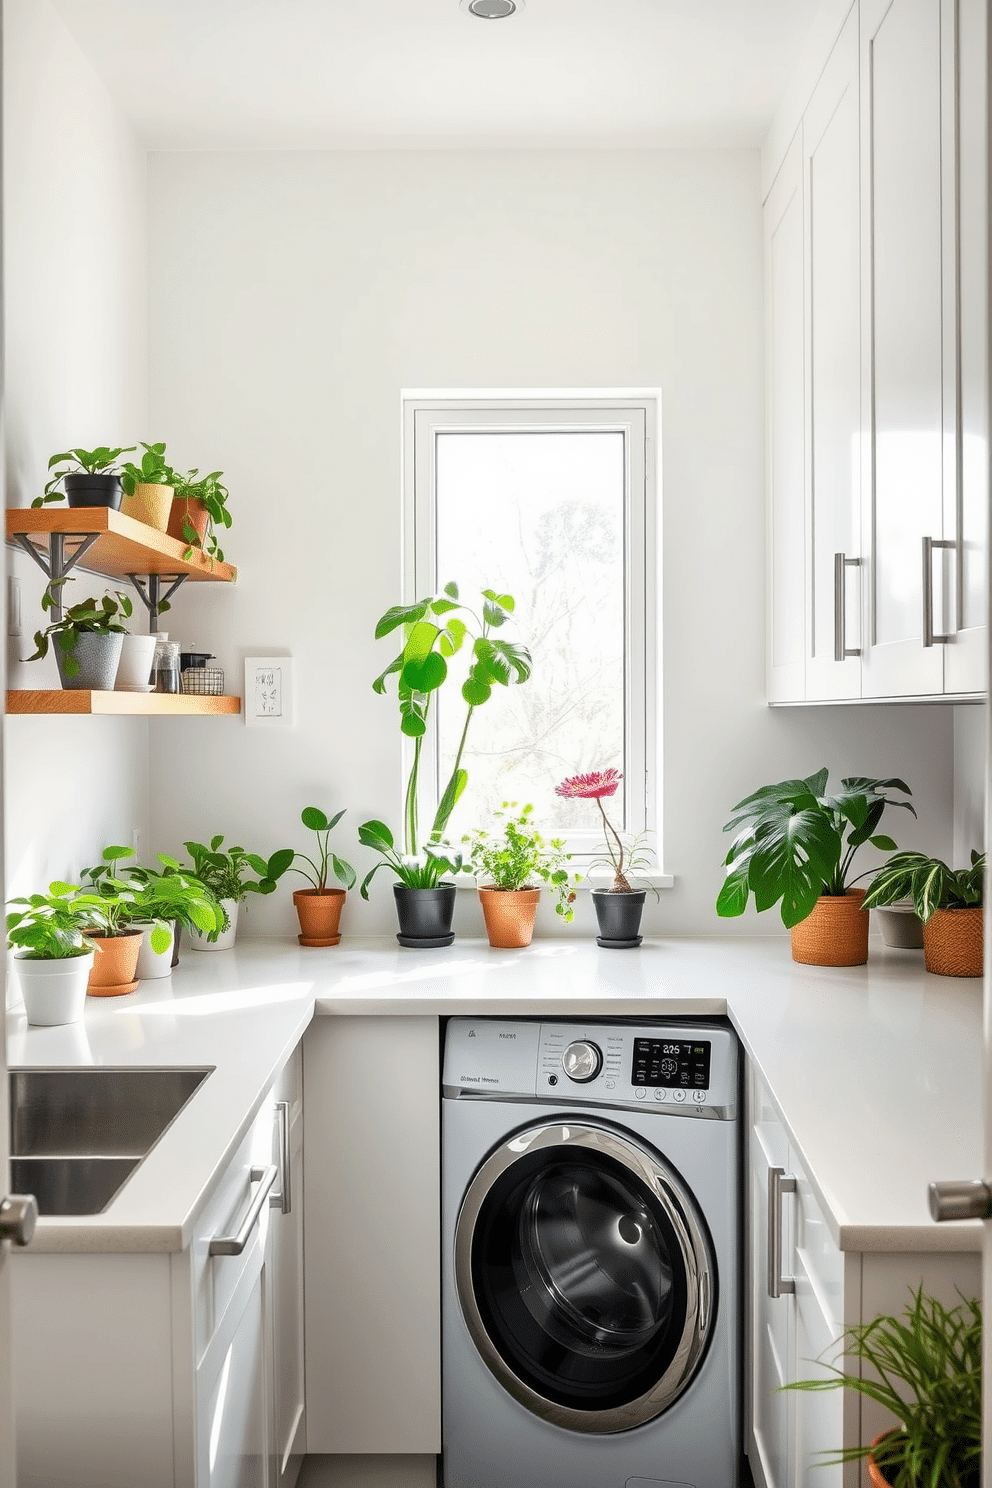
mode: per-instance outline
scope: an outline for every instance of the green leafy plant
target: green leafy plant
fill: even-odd
[[[900,1318],[882,1314],[869,1323],[847,1329],[837,1349],[869,1366],[868,1370],[850,1374],[827,1362],[828,1376],[795,1382],[784,1388],[813,1392],[844,1387],[879,1404],[902,1423],[874,1445],[841,1449],[828,1460],[837,1463],[872,1456],[891,1488],[979,1488],[981,1457],[981,1351],[982,1321],[979,1301],[966,1299],[949,1309],[917,1288]]]
[[[827,795],[828,770],[824,768],[809,777],[763,787],[737,804],[724,832],[738,831],[725,858],[727,874],[715,906],[720,917],[742,915],[752,892],[759,912],[769,909],[781,899],[782,922],[790,928],[807,918],[821,895],[844,895],[850,885],[849,872],[856,850],[866,842],[888,852],[896,848],[894,840],[876,831],[886,806],[899,806],[917,814],[911,804],[886,793],[894,790],[910,795],[909,787],[899,779],[844,778],[837,794]]]
[[[277,850],[267,860],[236,845],[223,851],[224,835],[215,835],[208,846],[189,840],[184,845],[192,860],[192,874],[218,899],[229,899],[240,903],[249,892],[267,896],[275,891],[278,879],[289,869],[295,856],[293,849],[288,848]]]
[[[49,473],[57,465],[65,466],[51,476],[44,489],[44,494],[32,500],[32,509],[64,499],[64,490],[60,489],[64,476],[78,473],[87,474],[116,474],[120,473],[115,467],[121,455],[133,452],[136,446],[119,448],[99,447],[91,451],[79,448],[53,455],[48,462]]]
[[[217,542],[216,527],[230,529],[233,520],[226,504],[230,493],[221,480],[223,472],[219,470],[200,477],[197,469],[191,469],[183,475],[174,472],[174,501],[201,501],[207,513],[207,525],[202,542],[189,520],[188,514],[184,517],[183,536],[188,545],[183,555],[188,561],[194,549],[200,547],[211,560],[224,561],[224,553]]]
[[[986,856],[972,849],[969,868],[953,870],[942,861],[915,851],[901,852],[889,859],[875,875],[870,884],[863,903],[865,909],[892,904],[901,899],[912,898],[916,912],[922,922],[927,923],[936,910],[982,906]]]
[[[540,878],[554,894],[556,912],[568,922],[575,918],[571,906],[575,899],[574,885],[581,880],[580,874],[570,875],[565,865],[572,856],[564,850],[564,839],[556,838],[546,841],[530,822],[533,805],[528,803],[514,816],[517,802],[503,802],[502,809],[493,814],[499,826],[495,834],[480,829],[463,837],[462,842],[470,845],[466,870],[474,873],[481,886],[507,892],[535,887],[533,879]]]
[[[12,906],[25,906],[20,909],[10,909],[6,916],[7,941],[10,947],[23,953],[27,960],[60,960],[86,955],[93,947],[86,934],[103,913],[101,896],[86,892],[79,886],[60,881],[50,883],[48,893],[17,897],[10,902]]]
[[[305,854],[296,852],[290,870],[299,873],[307,879],[318,893],[325,893],[329,874],[347,889],[354,886],[356,879],[355,869],[348,863],[329,851],[329,835],[345,813],[340,811],[330,819],[318,807],[308,806],[302,811],[301,820],[303,825],[315,833],[317,839],[316,862]],[[307,867],[295,867],[297,861],[304,863]]]
[[[121,618],[129,618],[133,612],[132,600],[120,591],[115,591],[116,598],[106,595],[99,599],[88,599],[66,608],[61,618],[34,636],[36,650],[27,660],[32,661],[46,657],[49,647],[49,638],[53,637],[62,654],[65,676],[77,676],[80,670],[79,662],[73,654],[81,634],[109,635],[115,633],[127,634],[127,628],[120,622]],[[43,609],[47,612],[55,606],[53,589],[65,581],[60,579],[47,587],[42,599]]]
[[[126,462],[122,468],[122,484],[126,494],[133,495],[137,484],[160,484],[174,487],[178,478],[175,471],[165,461],[165,442],[151,444],[141,441],[141,446],[145,452],[140,463]]]
[[[221,932],[227,926],[227,915],[216,897],[201,881],[184,871],[181,864],[173,858],[161,854],[156,857],[165,871],[138,866],[122,869],[130,885],[138,890],[136,904],[136,918],[160,919],[178,923],[188,930],[197,930],[208,935]]]
[[[401,628],[404,642],[400,652],[372,684],[375,691],[384,696],[388,678],[396,673],[401,733],[415,742],[404,802],[404,853],[401,860],[395,852],[391,833],[387,832],[390,852],[412,872],[411,860],[417,860],[427,877],[435,872],[433,865],[422,860],[418,813],[421,754],[432,701],[449,676],[449,661],[462,651],[470,660],[460,689],[467,711],[450,777],[442,791],[424,852],[436,858],[447,823],[467,783],[468,775],[461,763],[473,712],[489,700],[494,687],[526,682],[532,671],[530,652],[522,645],[492,635],[506,624],[515,609],[514,597],[488,589],[482,591],[481,616],[460,602],[457,583],[447,583],[442,593],[408,605],[392,607],[379,620],[374,634],[378,640]],[[383,824],[373,820],[360,829],[359,840],[381,852]]]
[[[91,923],[93,931],[110,939],[134,933],[137,924],[153,926],[150,941],[153,950],[160,953],[168,948],[171,938],[170,929],[162,915],[154,910],[149,897],[140,884],[127,883],[118,876],[118,865],[134,854],[134,849],[113,844],[103,850],[101,863],[82,870],[81,874],[99,907]]]
[[[380,855],[380,860],[365,877],[360,888],[362,899],[369,900],[368,888],[376,873],[384,866],[390,866],[401,885],[412,889],[432,889],[441,885],[445,875],[459,872],[462,866],[462,853],[453,850],[445,844],[428,844],[421,855],[403,855],[396,849],[391,831],[384,823],[371,819],[358,828],[359,843],[372,849]]]

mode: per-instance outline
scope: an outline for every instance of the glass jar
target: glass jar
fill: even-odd
[[[160,693],[178,694],[180,687],[180,642],[160,641],[156,647],[154,665],[155,690]]]

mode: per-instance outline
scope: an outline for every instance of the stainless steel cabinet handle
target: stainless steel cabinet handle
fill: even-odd
[[[928,648],[936,644],[951,644],[954,640],[953,634],[935,634],[933,626],[933,579],[932,556],[934,549],[957,549],[957,543],[953,540],[939,540],[923,535],[922,542],[923,572],[923,646]]]
[[[848,558],[842,551],[834,554],[834,660],[840,662],[849,657],[859,657],[862,653],[861,648],[848,648],[846,642],[846,567],[861,567],[861,558]]]
[[[37,1202],[33,1195],[11,1194],[0,1201],[0,1242],[9,1239],[14,1246],[25,1247],[29,1245],[34,1235],[38,1216]]]
[[[928,1189],[928,1199],[931,1216],[937,1222],[992,1218],[992,1187],[980,1180],[932,1182]]]
[[[275,1109],[279,1131],[279,1159],[280,1187],[279,1191],[270,1195],[270,1206],[279,1207],[284,1216],[291,1212],[292,1204],[290,1137],[291,1136],[290,1103],[287,1099],[275,1103]]]
[[[251,1203],[238,1232],[233,1236],[216,1237],[209,1243],[209,1256],[233,1256],[241,1254],[248,1243],[252,1231],[275,1183],[278,1176],[278,1169],[276,1165],[270,1165],[262,1168],[252,1168],[249,1175],[251,1183],[259,1183],[259,1187]]]
[[[768,1171],[768,1195],[767,1228],[768,1268],[767,1277],[769,1297],[775,1299],[786,1293],[792,1293],[796,1290],[794,1278],[782,1276],[782,1194],[796,1192],[797,1186],[795,1176],[787,1175],[781,1167],[770,1167]]]

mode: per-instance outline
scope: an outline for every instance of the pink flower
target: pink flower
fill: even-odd
[[[598,799],[613,796],[618,789],[622,776],[616,769],[612,768],[604,772],[595,772],[569,777],[555,788],[555,793],[564,798]]]

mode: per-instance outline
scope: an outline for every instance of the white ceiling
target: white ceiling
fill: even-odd
[[[819,0],[526,0],[526,8],[504,21],[482,21],[462,11],[457,0],[52,0],[57,10],[150,148],[441,148],[714,147],[759,145],[811,24]]]

